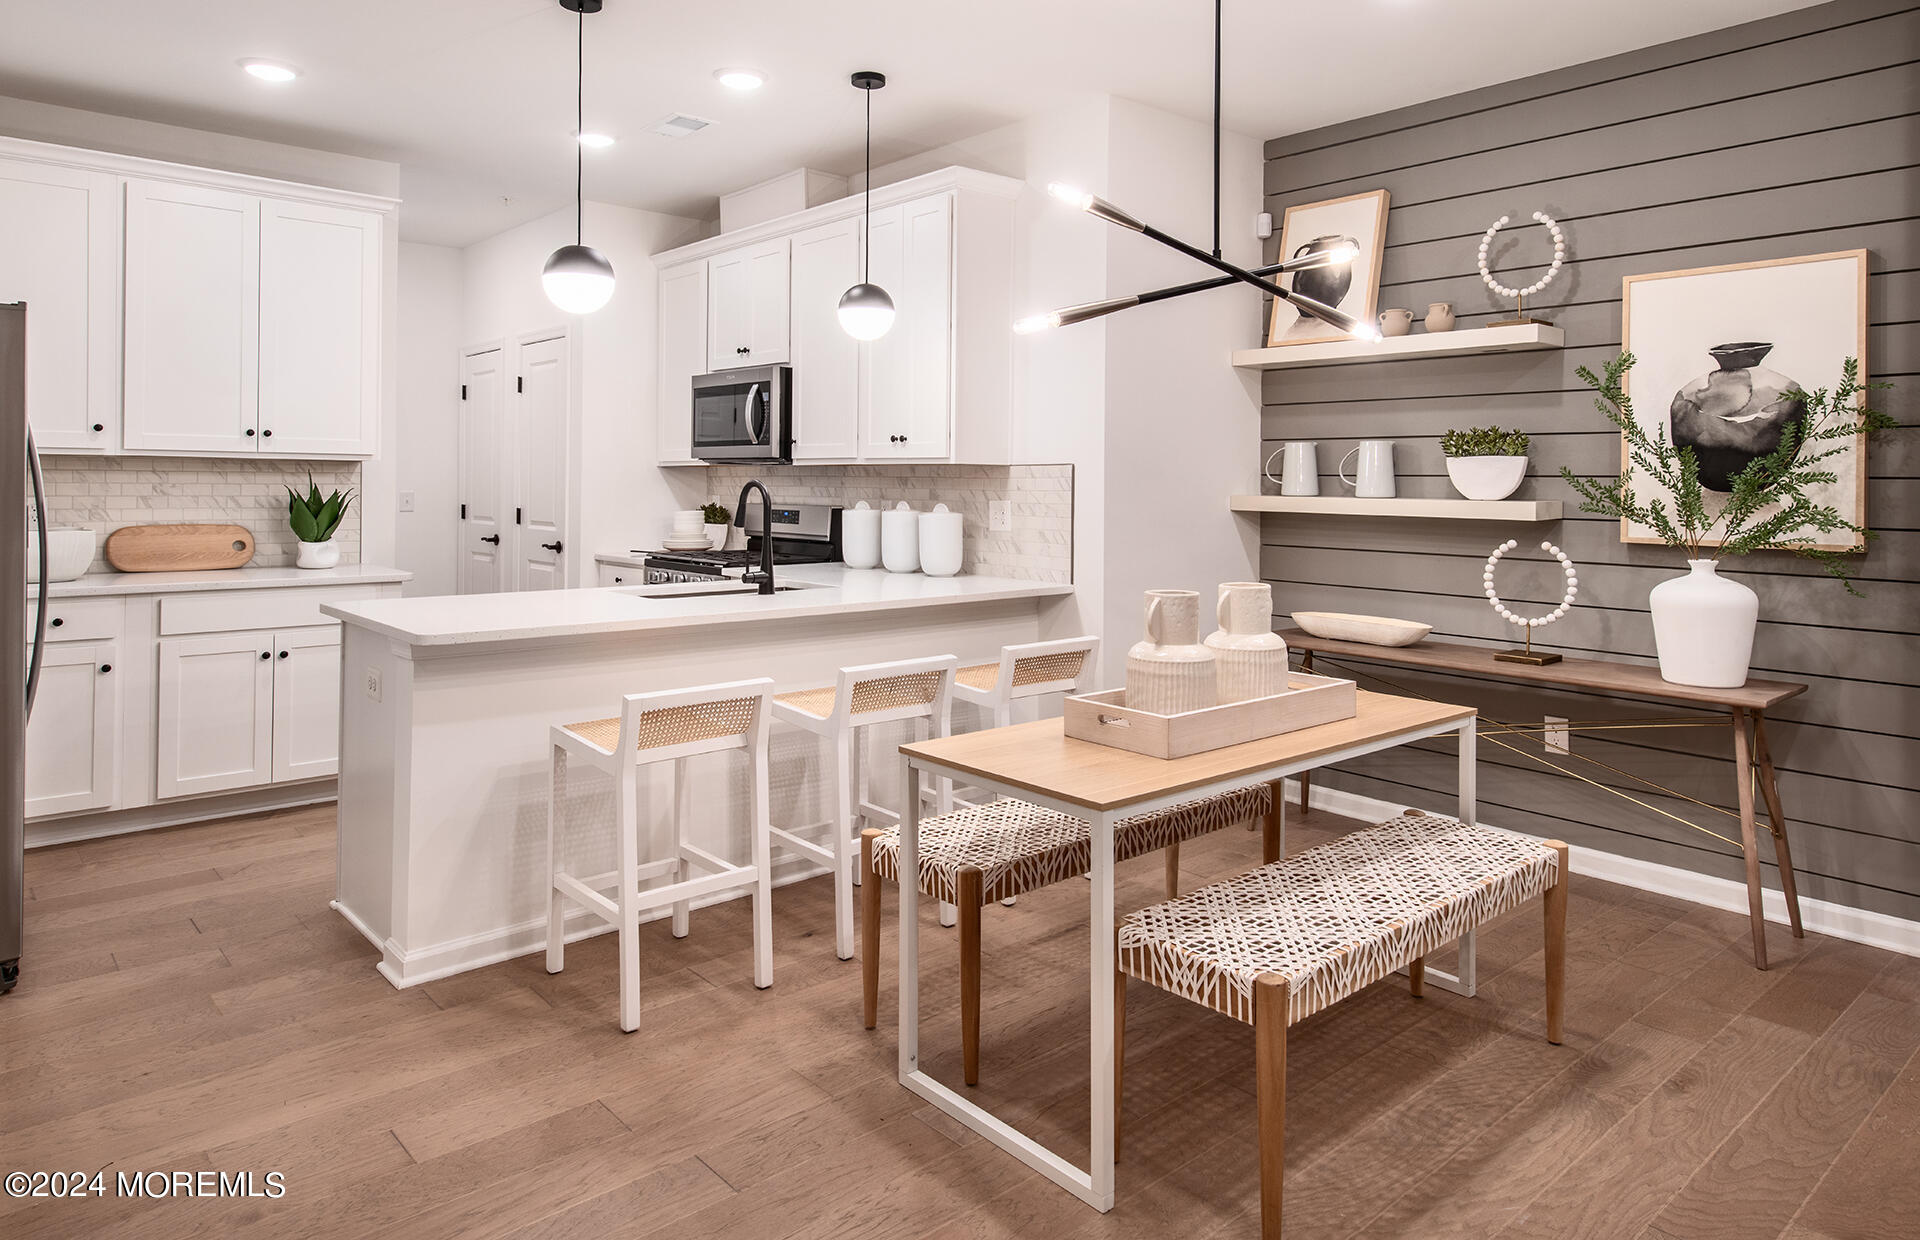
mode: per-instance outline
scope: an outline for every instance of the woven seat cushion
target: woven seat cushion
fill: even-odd
[[[920,822],[918,866],[923,894],[954,903],[958,874],[963,867],[977,867],[983,874],[983,901],[990,903],[1085,873],[1091,865],[1091,832],[1087,821],[1012,798],[1002,798],[981,806],[962,809]],[[1115,859],[1124,861],[1267,813],[1272,803],[1272,787],[1260,784],[1118,822],[1115,828]],[[874,838],[874,868],[883,879],[899,881],[899,834],[896,826]]]
[[[1001,664],[997,661],[958,668],[955,674],[956,683],[969,688],[984,692],[993,690],[998,682]]]
[[[1253,982],[1264,973],[1281,974],[1290,982],[1289,1024],[1303,1019],[1546,891],[1557,880],[1557,854],[1537,840],[1439,815],[1408,813],[1168,902],[1130,913],[1119,928],[1120,971],[1251,1024]]]

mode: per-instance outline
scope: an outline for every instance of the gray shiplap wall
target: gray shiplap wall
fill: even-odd
[[[1568,518],[1541,526],[1320,517],[1263,517],[1261,574],[1274,585],[1276,611],[1343,610],[1425,619],[1441,638],[1504,643],[1512,634],[1478,595],[1481,561],[1500,539],[1522,540],[1501,573],[1502,596],[1544,612],[1558,599],[1559,577],[1537,543],[1551,538],[1582,566],[1577,609],[1539,635],[1568,654],[1652,661],[1648,589],[1683,566],[1676,552],[1619,543],[1616,523],[1578,513],[1556,469],[1616,474],[1619,444],[1574,373],[1618,352],[1623,275],[1865,247],[1870,251],[1868,369],[1899,387],[1875,403],[1904,423],[1870,453],[1869,521],[1882,535],[1859,565],[1866,600],[1851,599],[1812,564],[1782,553],[1747,558],[1737,572],[1762,598],[1754,674],[1810,684],[1770,728],[1803,896],[1920,920],[1920,431],[1920,327],[1920,5],[1843,1],[1267,143],[1267,210],[1383,187],[1392,193],[1380,306],[1454,302],[1463,329],[1505,317],[1475,273],[1476,238],[1493,218],[1545,209],[1566,227],[1571,257],[1538,309],[1567,332],[1564,351],[1273,371],[1264,376],[1263,456],[1290,438],[1319,440],[1323,495],[1344,490],[1330,471],[1359,438],[1394,438],[1402,495],[1451,496],[1437,439],[1445,428],[1498,422],[1533,436],[1533,473],[1518,495],[1568,500]],[[1485,743],[1479,792],[1489,820],[1619,854],[1738,880],[1738,853],[1719,841]],[[1735,803],[1726,731],[1681,729],[1576,736],[1575,751],[1723,807]],[[1375,670],[1410,688],[1513,722],[1670,714],[1635,700],[1526,691],[1493,681]],[[1326,784],[1404,804],[1443,806],[1453,791],[1452,757],[1438,749],[1382,754],[1327,775]],[[1505,230],[1494,254],[1508,284],[1530,283],[1544,248],[1539,228]],[[1736,838],[1735,822],[1580,763],[1582,771]]]

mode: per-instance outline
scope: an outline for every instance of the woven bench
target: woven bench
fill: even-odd
[[[1284,1147],[1286,1028],[1406,966],[1414,995],[1420,995],[1424,955],[1536,897],[1544,897],[1546,952],[1546,1032],[1550,1043],[1562,1042],[1568,846],[1411,811],[1386,822],[1125,917],[1117,933],[1115,1095],[1118,1116],[1126,979],[1132,976],[1253,1026],[1256,1043],[1262,1234],[1268,1240],[1280,1237]]]
[[[1009,797],[921,821],[917,863],[920,893],[957,906],[959,915],[963,1064],[966,1084],[978,1084],[981,912],[984,906],[1086,873],[1092,861],[1090,824],[1081,819]],[[1255,818],[1269,818],[1280,794],[1269,784],[1256,785],[1118,822],[1114,832],[1116,861],[1127,860]],[[864,1024],[869,1030],[877,1026],[881,880],[899,882],[899,829],[865,829],[861,839]],[[1273,819],[1267,836],[1277,849],[1277,819]]]

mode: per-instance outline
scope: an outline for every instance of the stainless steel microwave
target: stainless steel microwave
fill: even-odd
[[[789,463],[792,457],[792,370],[785,365],[733,369],[692,378],[692,457],[707,461]]]

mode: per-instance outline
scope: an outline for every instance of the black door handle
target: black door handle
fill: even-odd
[[[494,545],[500,545],[500,535],[481,536],[480,541]]]
[[[744,346],[736,348],[736,353],[742,355],[748,354],[751,352],[750,348]]]
[[[563,545],[559,540],[551,543],[546,543],[540,544],[542,548],[552,551],[557,554],[563,550]]]

